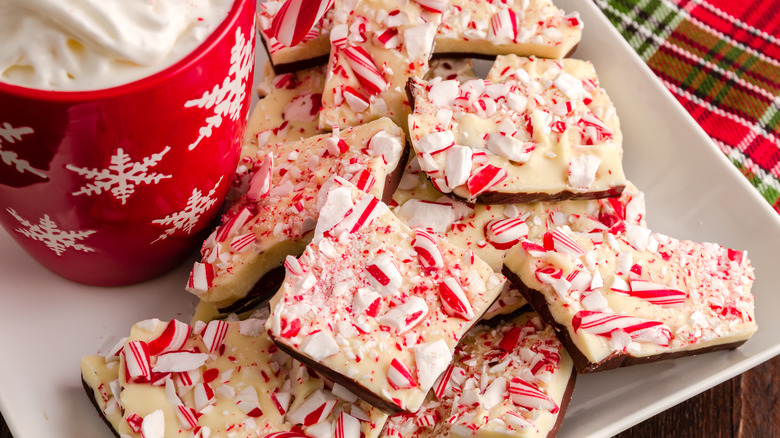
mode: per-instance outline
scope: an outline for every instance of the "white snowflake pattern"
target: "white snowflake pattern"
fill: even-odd
[[[187,101],[185,107],[193,107],[213,109],[213,114],[205,119],[207,124],[199,129],[199,137],[189,145],[189,150],[194,149],[203,139],[211,136],[213,128],[221,126],[224,117],[229,117],[232,121],[236,122],[243,108],[246,95],[245,85],[254,64],[253,37],[247,39],[239,27],[236,31],[236,41],[231,50],[230,67],[227,75],[221,85],[217,84],[209,91],[204,92],[200,98]],[[254,24],[249,34],[254,35]]]
[[[109,167],[101,169],[93,168],[83,168],[67,164],[66,168],[95,182],[87,183],[72,195],[86,195],[99,194],[110,190],[113,197],[119,200],[124,205],[135,192],[137,186],[141,184],[158,184],[162,179],[171,178],[171,175],[156,173],[149,173],[150,168],[156,166],[170,149],[168,145],[160,152],[146,157],[141,161],[132,161],[131,157],[120,147],[110,159]]]
[[[20,158],[15,152],[7,150],[3,150],[2,146],[4,141],[8,143],[14,143],[21,140],[22,135],[32,134],[35,131],[29,127],[13,127],[9,122],[4,122],[0,127],[0,160],[9,165],[14,167],[21,173],[28,172],[36,175],[42,178],[48,178],[45,174],[39,170],[31,166],[29,162]]]
[[[152,220],[152,224],[167,226],[169,227],[156,239],[152,243],[166,239],[177,231],[181,231],[187,234],[191,234],[195,226],[199,221],[201,216],[212,207],[217,200],[214,196],[219,185],[223,178],[220,178],[205,197],[199,189],[195,188],[187,202],[186,207],[182,210],[171,214],[161,219]]]
[[[58,225],[46,214],[35,225],[18,215],[16,211],[11,208],[6,209],[23,226],[14,230],[34,240],[42,242],[59,256],[67,250],[71,249],[84,252],[94,252],[95,249],[77,242],[97,232],[93,230],[73,231],[68,231],[60,230]]]

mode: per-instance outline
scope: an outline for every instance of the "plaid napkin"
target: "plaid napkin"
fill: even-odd
[[[613,24],[674,95],[712,138],[721,150],[748,179],[768,202],[780,213],[780,0],[594,0]]]

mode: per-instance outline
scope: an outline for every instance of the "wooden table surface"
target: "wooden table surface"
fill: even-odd
[[[705,437],[709,438],[728,437],[742,438],[765,437],[780,437],[780,355],[730,380],[676,406],[618,435],[619,438],[656,437],[674,438],[679,437]],[[0,438],[13,438],[11,433],[0,415]],[[112,437],[111,433],[106,429],[105,438]]]

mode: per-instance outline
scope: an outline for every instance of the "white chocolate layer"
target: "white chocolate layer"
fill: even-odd
[[[470,252],[457,248],[438,238],[417,235],[394,216],[384,204],[336,178],[323,206],[315,238],[298,261],[288,259],[286,281],[271,302],[272,313],[266,326],[276,342],[349,379],[397,409],[415,412],[438,376],[450,362],[455,346],[465,333],[497,297],[505,279]],[[439,262],[424,265],[424,251]],[[400,371],[395,373],[390,369],[394,361]]]
[[[190,333],[184,333],[182,346],[148,357],[153,371],[176,353],[203,352],[202,364],[194,368],[183,360],[174,363],[185,371],[153,376],[156,383],[140,382],[126,376],[127,363],[124,352],[112,357],[86,356],[81,361],[82,377],[93,392],[102,414],[120,435],[140,438],[142,434],[132,429],[134,414],[142,422],[155,411],[162,411],[164,437],[219,436],[254,437],[299,427],[312,436],[319,430],[327,429],[331,434],[342,412],[360,417],[360,431],[368,437],[377,437],[388,415],[361,400],[344,400],[338,395],[345,394],[309,372],[307,368],[276,348],[263,329],[264,319],[251,318],[244,321],[214,321],[208,325],[197,323]],[[165,333],[169,324],[152,318],[134,325],[128,338],[122,342],[122,351],[127,351],[129,342],[138,341],[148,346]],[[333,402],[315,425],[293,421],[320,397]],[[210,329],[221,324],[222,339],[211,342]],[[178,412],[190,412],[193,423],[183,422]],[[209,345],[214,345],[214,351],[209,352]]]

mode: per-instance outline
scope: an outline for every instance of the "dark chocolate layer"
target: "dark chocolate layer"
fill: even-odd
[[[463,202],[486,205],[495,204],[508,204],[521,203],[544,202],[553,202],[569,200],[583,200],[607,198],[620,196],[626,187],[623,185],[612,187],[606,190],[598,191],[577,193],[564,190],[556,193],[524,192],[508,193],[487,191],[478,195],[474,201],[470,201],[451,193],[445,195],[451,198]]]

